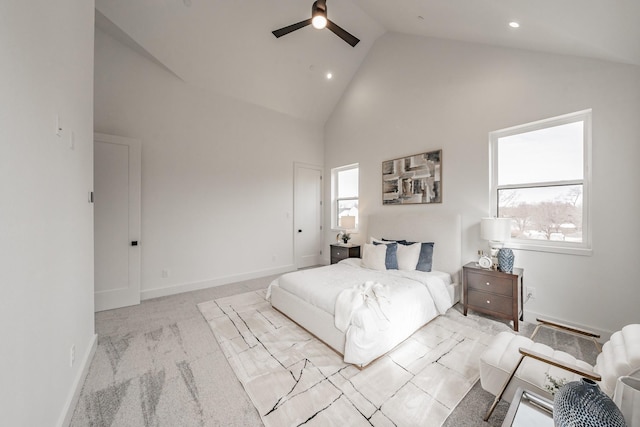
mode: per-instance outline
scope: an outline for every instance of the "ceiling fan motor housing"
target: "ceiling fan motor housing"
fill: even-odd
[[[326,0],[316,0],[312,6],[312,24],[315,28],[320,29],[325,28],[327,24],[327,13]]]

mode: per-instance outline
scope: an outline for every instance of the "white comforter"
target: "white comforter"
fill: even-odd
[[[358,364],[372,360],[371,355],[378,355],[389,350],[436,316],[445,313],[452,303],[447,287],[451,282],[451,275],[440,272],[430,272],[390,270],[382,271],[373,270],[360,267],[360,260],[351,258],[334,265],[286,274],[273,282],[266,293],[269,298],[271,286],[276,283],[283,289],[334,316],[337,328],[346,333],[344,358],[345,362]]]

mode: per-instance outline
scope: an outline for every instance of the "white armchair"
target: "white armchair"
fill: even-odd
[[[631,374],[640,368],[640,324],[628,325],[612,335],[609,341],[604,344],[594,366],[580,360],[565,352],[555,350],[547,345],[536,343],[532,340],[541,327],[549,327],[592,339],[599,351],[598,335],[588,331],[538,318],[539,323],[530,339],[526,337],[503,331],[495,337],[480,359],[480,376],[482,388],[496,396],[484,419],[488,420],[500,399],[510,400],[518,387],[523,387],[542,395],[552,398],[546,387],[549,382],[548,377],[573,381],[583,377],[598,381],[602,391],[612,397],[618,377]]]

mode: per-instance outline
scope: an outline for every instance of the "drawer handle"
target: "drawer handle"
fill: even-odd
[[[486,285],[489,286],[490,286],[490,282],[486,282]]]
[[[337,255],[341,255],[341,252],[336,252]]]
[[[490,304],[490,300],[487,300],[487,304]]]

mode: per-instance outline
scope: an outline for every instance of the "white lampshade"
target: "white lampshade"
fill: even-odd
[[[341,216],[339,220],[339,224],[340,228],[347,230],[350,230],[355,229],[355,223],[356,217],[354,216]]]
[[[511,218],[482,218],[480,226],[481,230],[480,233],[481,239],[496,242],[505,242],[509,240],[511,236]]]

